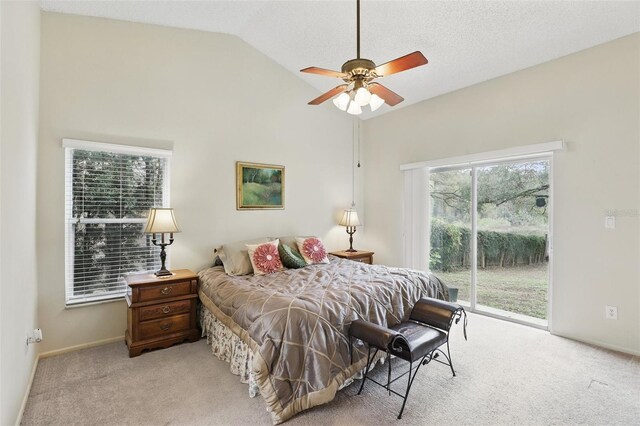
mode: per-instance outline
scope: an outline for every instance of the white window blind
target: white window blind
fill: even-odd
[[[153,207],[169,207],[169,165],[171,151],[124,146],[65,139],[63,143],[66,159],[65,163],[66,301],[67,305],[92,302],[122,297],[126,293],[125,274],[159,269],[159,250],[143,232],[149,209]]]

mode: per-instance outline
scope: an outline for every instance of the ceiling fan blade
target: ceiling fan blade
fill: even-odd
[[[381,77],[390,75],[414,68],[428,63],[427,59],[420,51],[416,51],[378,66],[374,70],[377,76]]]
[[[310,105],[318,105],[335,96],[343,92],[347,89],[348,85],[347,84],[343,84],[336,87],[332,89],[318,97],[307,103]]]
[[[310,73],[315,74],[317,74],[330,77],[343,78],[347,76],[347,74],[340,72],[321,68],[315,67],[309,67],[304,69],[300,70],[300,72]]]
[[[374,82],[375,83],[370,83],[368,88],[370,92],[377,95],[381,98],[390,106],[394,106],[403,101],[404,99],[399,95],[382,85]]]

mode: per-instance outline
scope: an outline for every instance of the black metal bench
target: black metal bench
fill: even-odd
[[[412,310],[409,320],[389,328],[362,320],[356,320],[351,324],[349,332],[350,344],[353,358],[353,347],[351,343],[351,337],[359,339],[368,344],[367,364],[358,394],[362,392],[366,380],[368,379],[388,390],[389,394],[393,393],[403,398],[403,404],[397,419],[401,419],[411,387],[420,366],[425,365],[432,361],[438,362],[449,366],[453,375],[456,375],[451,359],[449,344],[449,331],[454,322],[458,323],[464,315],[463,329],[465,341],[467,320],[466,313],[460,305],[431,298],[423,298],[418,301]],[[388,366],[387,385],[379,383],[368,375],[372,363],[380,350],[387,353]],[[391,380],[391,359],[390,355],[409,361],[409,371]],[[408,374],[406,393],[403,395],[391,389],[391,383]],[[440,347],[445,343],[447,347],[446,354]],[[420,363],[414,371],[413,364],[416,360]],[[446,358],[446,362],[439,359],[440,353]],[[371,348],[376,349],[372,357]]]

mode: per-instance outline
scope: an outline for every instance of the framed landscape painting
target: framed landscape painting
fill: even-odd
[[[236,162],[237,206],[237,210],[252,209],[284,209],[285,170],[284,166],[240,162]]]

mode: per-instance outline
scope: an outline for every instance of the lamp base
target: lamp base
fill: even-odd
[[[358,251],[354,249],[353,246],[353,235],[356,231],[356,227],[354,226],[347,226],[346,229],[346,231],[349,235],[349,239],[350,245],[349,249],[345,250],[345,252],[354,252]]]
[[[172,276],[173,273],[166,269],[165,263],[166,259],[166,253],[165,248],[173,243],[173,234],[171,234],[170,242],[165,244],[164,240],[164,234],[162,234],[162,242],[158,244],[154,233],[154,237],[152,241],[153,244],[158,246],[162,249],[160,251],[161,267],[156,273],[155,271],[155,276],[160,277],[165,277]]]
[[[160,277],[170,276],[174,275],[172,272],[166,269],[161,269],[154,273],[155,276]]]

